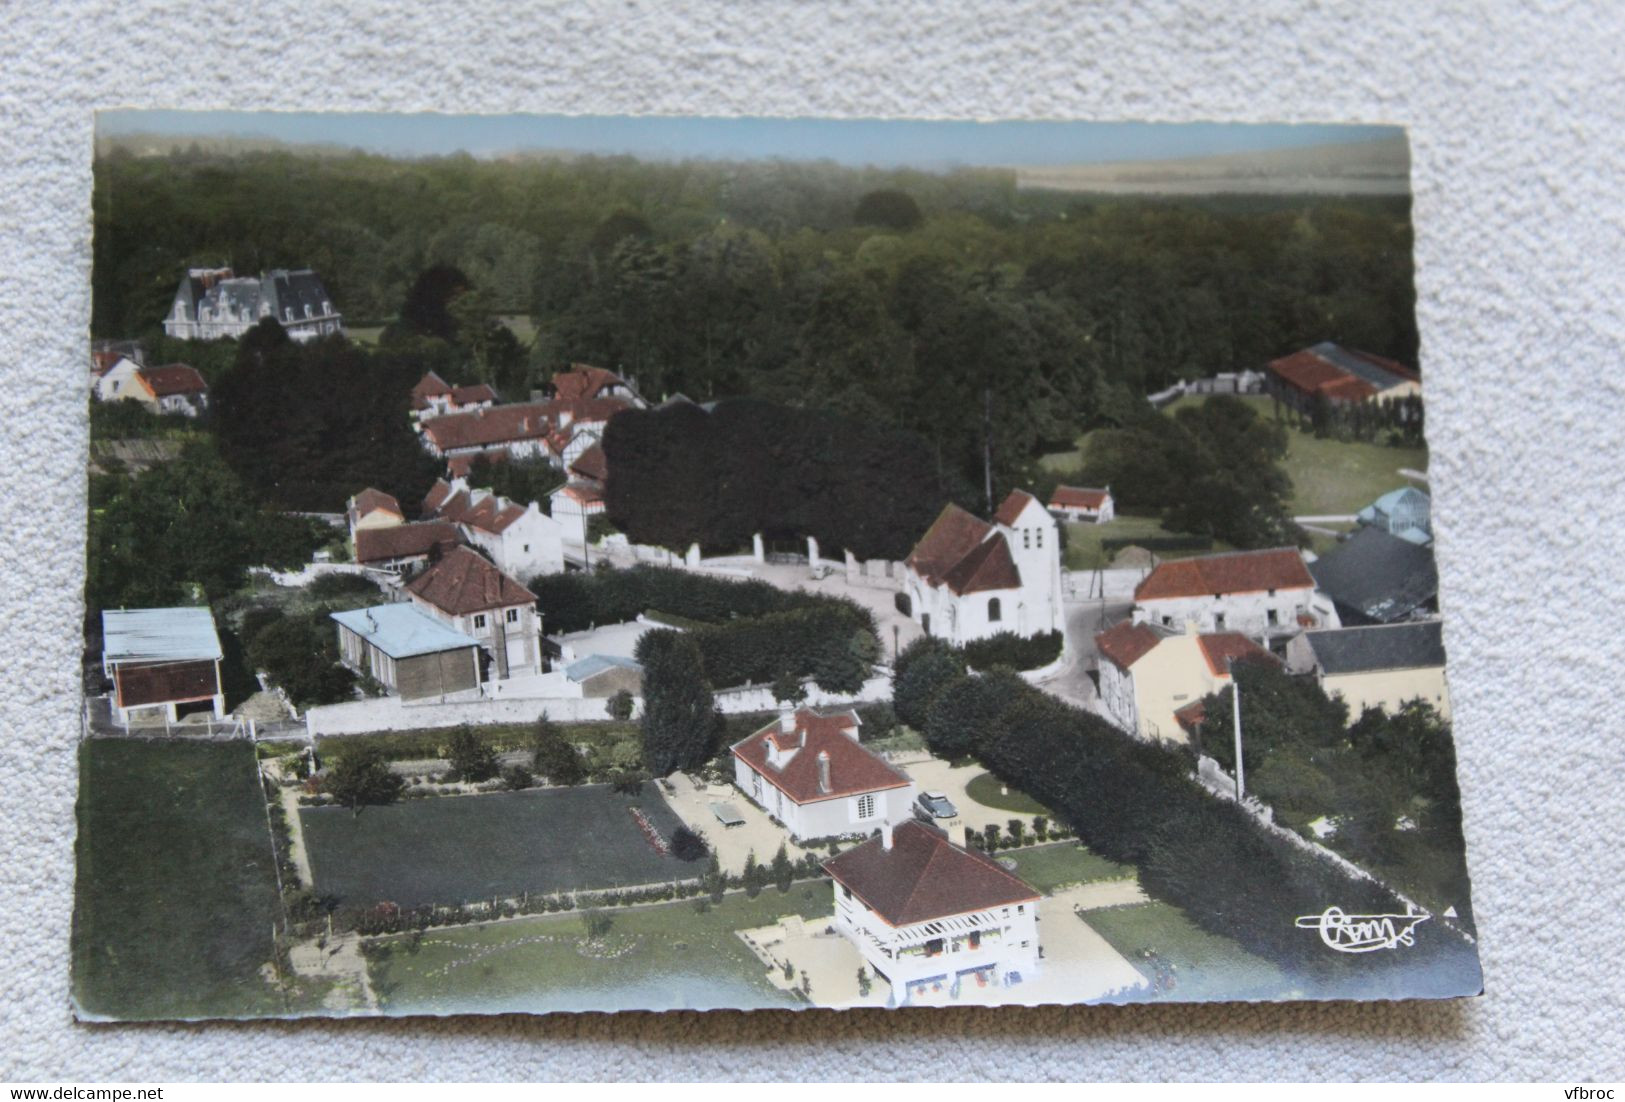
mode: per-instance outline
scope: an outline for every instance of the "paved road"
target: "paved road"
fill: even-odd
[[[1098,692],[1089,673],[1098,666],[1098,654],[1093,637],[1106,627],[1127,617],[1133,603],[1107,600],[1103,603],[1097,600],[1070,601],[1065,604],[1067,657],[1066,665],[1054,675],[1038,683],[1039,687],[1063,700],[1096,712],[1101,708]]]

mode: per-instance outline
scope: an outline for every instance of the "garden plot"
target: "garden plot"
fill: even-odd
[[[364,808],[358,817],[343,807],[303,808],[300,816],[317,892],[349,904],[367,905],[385,900],[405,907],[466,902],[580,890],[598,890],[692,878],[703,872],[703,862],[685,863],[660,851],[650,835],[668,841],[681,822],[652,785],[645,785],[640,796],[627,796],[600,785],[412,800],[389,806]]]

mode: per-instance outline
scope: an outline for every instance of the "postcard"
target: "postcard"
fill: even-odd
[[[84,683],[73,944],[74,1012],[84,1020],[1457,997],[1480,992],[1433,544],[1405,133],[1393,127],[794,119],[507,117],[115,111],[97,117]]]

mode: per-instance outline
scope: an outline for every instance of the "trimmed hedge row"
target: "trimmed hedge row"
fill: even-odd
[[[1054,810],[1093,851],[1110,860],[1135,865],[1145,891],[1180,908],[1196,924],[1288,969],[1321,997],[1397,997],[1421,993],[1456,994],[1475,988],[1479,975],[1475,953],[1465,939],[1436,921],[1415,928],[1415,945],[1399,953],[1344,954],[1330,951],[1313,931],[1298,928],[1295,920],[1337,906],[1348,914],[1404,914],[1405,907],[1385,885],[1351,876],[1331,860],[1271,831],[1242,807],[1212,795],[1194,780],[1189,754],[1132,738],[1098,717],[1053,698],[1012,677],[992,679],[954,673],[941,644],[925,638],[910,646],[897,663],[897,710],[900,720],[920,727],[929,743],[970,741],[961,751],[974,753],[995,776]],[[966,740],[963,729],[945,729],[946,711],[933,707],[944,694],[970,692],[962,687],[969,679],[986,682],[977,708],[980,736]]]
[[[570,633],[598,625],[626,622],[654,609],[669,619],[708,624],[717,624],[797,609],[838,604],[848,606],[865,616],[872,632],[872,618],[852,602],[817,594],[785,590],[755,579],[737,580],[712,577],[669,567],[641,565],[626,569],[544,575],[530,580],[529,587],[538,597],[549,634]]]

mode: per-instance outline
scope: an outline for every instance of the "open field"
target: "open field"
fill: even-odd
[[[1189,1000],[1278,999],[1291,991],[1287,978],[1276,966],[1247,952],[1233,941],[1204,932],[1175,907],[1159,901],[1087,911],[1085,921],[1150,980],[1156,981],[1159,973],[1165,977],[1158,990],[1145,997]]]
[[[1001,859],[1008,857],[1016,862],[1015,873],[1034,888],[1047,895],[1065,887],[1104,880],[1130,879],[1135,876],[1135,869],[1103,858],[1078,843],[1069,841],[1006,852],[999,855]]]
[[[1379,444],[1320,439],[1298,428],[1294,419],[1288,418],[1284,423],[1289,436],[1288,452],[1284,466],[1295,488],[1288,507],[1294,516],[1353,514],[1385,492],[1408,484],[1398,472],[1399,467],[1422,471],[1427,469],[1426,447],[1391,447]],[[1244,397],[1263,417],[1273,417],[1273,403],[1267,396]],[[1185,395],[1166,408],[1168,413],[1206,401],[1206,396]]]
[[[770,887],[753,900],[738,891],[700,912],[698,900],[601,911],[611,926],[600,938],[589,938],[584,914],[570,913],[518,920],[386,938],[372,943],[370,976],[386,1013],[413,1013],[794,1007],[796,998],[772,986],[761,963],[737,936],[735,931],[765,926],[794,913],[815,924],[831,917],[834,907],[828,881],[794,885],[785,895]]]
[[[389,806],[364,808],[358,817],[343,807],[301,808],[300,818],[318,892],[361,906],[382,901],[411,906],[655,883],[698,876],[704,867],[659,854],[641,832],[630,810],[637,806],[668,841],[681,822],[651,784],[637,798],[616,793],[607,786],[591,785],[412,800]]]
[[[75,1001],[85,1015],[150,1018],[278,1014],[287,1009],[275,988],[261,974],[273,959],[272,928],[280,916],[273,855],[253,751],[247,742],[214,743],[99,738],[81,743],[73,957]]]

